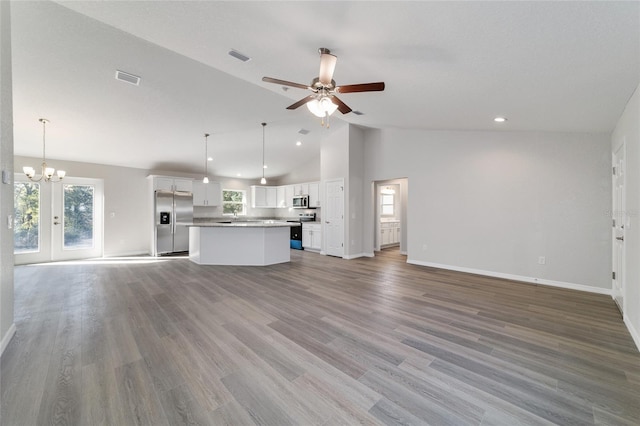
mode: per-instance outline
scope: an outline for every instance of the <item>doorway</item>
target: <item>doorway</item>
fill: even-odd
[[[39,263],[53,261],[91,258],[102,256],[103,250],[103,181],[99,179],[77,178],[66,178],[61,182],[51,183],[30,181],[21,175],[14,180],[14,254],[15,264]]]
[[[375,213],[374,218],[374,250],[379,251],[384,248],[395,247],[399,248],[400,254],[407,255],[407,226],[408,178],[398,178],[374,182],[374,209]]]
[[[612,296],[621,312],[624,314],[625,268],[625,246],[624,242],[626,219],[625,180],[626,163],[625,162],[625,143],[622,143],[620,147],[613,153],[613,167],[612,190],[613,194],[612,201],[612,217],[613,221],[612,242],[613,251],[612,256],[613,263],[612,268],[613,272],[612,277]]]

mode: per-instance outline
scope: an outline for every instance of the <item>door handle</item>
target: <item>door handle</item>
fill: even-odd
[[[52,222],[55,224],[53,225],[57,225],[60,223],[57,221]]]
[[[622,236],[618,236],[620,237],[616,237],[616,240],[624,241],[624,237]]]
[[[326,224],[330,224],[330,222],[329,221],[325,221]]]

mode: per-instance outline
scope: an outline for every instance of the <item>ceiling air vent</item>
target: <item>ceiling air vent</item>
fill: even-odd
[[[233,57],[240,60],[240,61],[245,62],[249,61],[251,58],[233,49],[229,51],[228,54]]]
[[[309,133],[310,131],[306,129],[301,129],[297,132],[300,134],[305,135]]]
[[[115,78],[118,80],[122,81],[138,86],[140,82],[140,77],[130,74],[116,69]]]

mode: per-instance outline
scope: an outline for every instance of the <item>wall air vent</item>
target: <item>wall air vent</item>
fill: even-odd
[[[300,134],[305,135],[309,133],[310,133],[310,131],[306,129],[301,129],[297,132]]]
[[[228,52],[228,54],[231,56],[243,62],[247,62],[247,61],[251,60],[251,58],[233,49]]]
[[[122,81],[138,86],[140,82],[140,77],[118,70],[116,70],[115,77],[118,80]]]

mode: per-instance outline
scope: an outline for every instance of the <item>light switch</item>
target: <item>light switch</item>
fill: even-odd
[[[10,184],[11,182],[11,178],[10,173],[6,170],[2,170],[2,183],[5,184]]]
[[[7,220],[7,225],[8,229],[12,229],[13,227],[13,215],[8,215]]]

